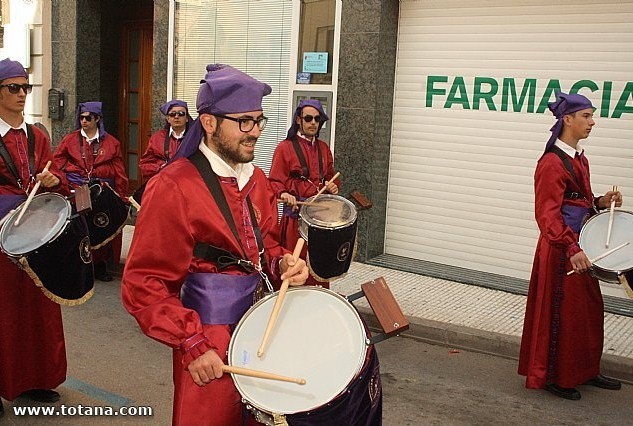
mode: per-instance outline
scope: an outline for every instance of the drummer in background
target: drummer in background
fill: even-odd
[[[279,245],[276,196],[262,170],[252,164],[256,143],[267,122],[262,110],[262,97],[272,92],[269,86],[232,67],[221,64],[211,64],[199,89],[197,100],[198,118],[193,122],[172,162],[148,182],[122,278],[122,301],[147,335],[173,348],[174,393],[173,425],[242,425],[244,406],[229,374],[222,374],[222,366],[227,363],[227,351],[233,329],[254,301],[256,290],[262,286],[262,277],[253,266],[259,267],[272,280],[289,279],[291,285],[303,285],[308,275],[307,265],[300,259],[294,262],[291,254]]]
[[[123,160],[120,142],[105,130],[101,101],[79,103],[76,113],[76,129],[65,136],[55,150],[54,159],[57,166],[65,173],[71,187],[77,187],[96,179],[107,182],[120,197],[127,202],[128,181]],[[111,242],[93,252],[93,260],[95,268],[95,278],[102,281],[112,281],[113,277],[108,270],[119,264],[122,244],[122,235],[120,232]]]
[[[279,143],[275,150],[269,175],[269,179],[279,199],[284,200],[285,204],[281,221],[281,245],[290,250],[293,249],[300,235],[298,217],[299,207],[295,202],[304,200],[314,195],[334,176],[333,157],[328,145],[322,140],[318,138],[320,130],[329,119],[319,100],[301,100],[295,111],[292,124],[287,133],[287,138]],[[335,194],[339,192],[340,180],[337,179],[326,187],[325,193]],[[329,288],[329,282],[318,281],[314,277],[310,276],[306,284]],[[305,260],[308,246],[304,246],[301,257]]]
[[[558,121],[551,129],[552,134],[537,165],[535,173],[535,216],[540,232],[530,281],[519,362],[519,374],[526,376],[526,388],[544,389],[561,398],[576,400],[581,398],[577,385],[589,385],[611,390],[621,389],[620,381],[600,375],[600,362],[603,351],[603,302],[598,280],[590,275],[591,262],[579,246],[579,235],[583,222],[597,210],[608,208],[613,199],[618,207],[622,204],[621,193],[611,191],[600,197],[593,196],[590,181],[589,165],[579,141],[588,137],[594,124],[594,107],[584,95],[559,93],[555,102],[548,105]],[[568,276],[566,272],[573,269],[575,273]]]
[[[29,276],[5,255],[0,255],[0,375],[0,397],[10,401],[20,396],[34,401],[50,403],[59,400],[59,394],[53,390],[66,380],[67,363],[62,319],[60,306],[48,299]],[[7,150],[0,158],[0,217],[4,217],[12,208],[26,199],[28,192],[38,180],[42,192],[53,191],[68,195],[68,187],[63,175],[55,165],[51,165],[49,171],[43,172],[45,165],[52,157],[50,142],[43,132],[34,126],[25,124],[23,113],[27,95],[33,88],[28,82],[28,75],[21,63],[7,59],[0,60],[0,136]],[[33,150],[29,145],[27,133],[32,133],[34,145]],[[0,399],[0,417],[5,413]]]

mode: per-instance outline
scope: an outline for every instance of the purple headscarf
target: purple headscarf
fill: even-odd
[[[205,67],[207,72],[201,83],[197,98],[196,105],[199,115],[187,132],[178,150],[171,161],[184,157],[188,157],[196,151],[205,132],[201,125],[199,116],[204,113],[221,115],[262,110],[262,98],[271,93],[272,89],[269,85],[259,81],[237,69],[225,64],[210,64]]]
[[[185,131],[189,128],[189,126],[193,120],[189,113],[188,106],[186,102],[178,99],[174,99],[163,104],[159,107],[159,111],[164,115],[167,116],[170,111],[173,107],[181,107],[185,108],[188,120],[186,124]],[[167,120],[163,128],[168,129],[171,127]]]
[[[288,131],[287,135],[287,139],[290,139],[296,135],[299,129],[299,125],[297,123],[297,119],[301,114],[303,108],[307,106],[313,107],[318,110],[321,120],[319,124],[316,136],[318,138],[321,129],[325,123],[329,118],[325,112],[320,101],[312,99],[306,100],[301,100],[298,105],[293,116],[292,120],[292,124]]]
[[[94,114],[100,118],[98,126],[99,126],[99,139],[103,138],[107,133],[104,126],[104,121],[102,111],[102,102],[98,101],[93,101],[89,102],[79,103],[76,111],[75,122],[76,129],[80,129],[81,125],[79,116],[83,113],[88,112]]]
[[[557,101],[548,104],[549,109],[557,119],[557,120],[550,130],[552,134],[545,147],[545,152],[547,152],[555,143],[563,129],[563,116],[582,110],[590,108],[595,109],[589,99],[582,95],[578,94],[566,94],[561,92],[557,94]]]
[[[24,77],[28,79],[28,74],[20,62],[10,60],[8,57],[0,61],[0,81],[10,78],[17,77]]]

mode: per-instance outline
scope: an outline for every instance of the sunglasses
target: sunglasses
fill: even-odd
[[[80,121],[84,120],[88,122],[91,122],[93,120],[93,116],[91,115],[80,115],[79,118]]]
[[[11,94],[15,94],[19,93],[20,90],[23,90],[25,94],[28,94],[32,92],[33,85],[31,84],[20,84],[13,83],[9,84],[4,84],[0,85],[0,88],[5,87],[9,88],[8,89]]]
[[[314,119],[316,123],[320,123],[321,119],[321,116],[304,115],[306,116],[302,116],[303,120],[308,123],[309,123]]]
[[[168,113],[168,116],[173,118],[174,117],[178,116],[179,117],[183,117],[187,114],[186,113],[185,111],[173,111]]]

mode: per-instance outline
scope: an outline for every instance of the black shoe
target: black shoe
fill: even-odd
[[[105,282],[110,282],[113,280],[113,276],[109,273],[107,267],[107,263],[102,261],[103,262],[99,262],[94,265],[94,269],[95,279]]]
[[[4,414],[4,407],[2,402],[0,399],[0,419]]]
[[[581,396],[580,392],[574,388],[564,388],[552,383],[545,385],[545,390],[546,390],[555,395],[562,398],[572,400],[580,400]]]
[[[21,393],[20,397],[26,398],[36,402],[49,403],[57,402],[61,398],[58,392],[52,390],[38,389],[34,389]]]
[[[113,281],[113,277],[108,271],[95,275],[95,279],[96,279],[103,282],[109,282]]]
[[[584,383],[584,385],[588,385],[597,387],[609,390],[621,390],[621,382],[616,379],[607,377],[600,374],[599,375],[591,379]]]

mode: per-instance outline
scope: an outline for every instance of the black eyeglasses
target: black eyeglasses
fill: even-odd
[[[321,116],[317,115],[318,116],[306,115],[301,117],[303,118],[303,120],[308,123],[309,123],[314,119],[316,123],[320,123],[321,119]]]
[[[1,88],[6,86],[11,94],[17,94],[20,90],[24,90],[25,94],[30,94],[32,91],[33,85],[31,84],[18,84],[13,83],[9,84],[4,84],[0,85],[0,89]]]
[[[82,120],[88,121],[86,122],[91,122],[93,120],[93,116],[91,114],[89,115],[80,115],[79,118],[80,122]]]
[[[182,117],[183,117],[187,114],[186,113],[185,111],[173,111],[168,113],[168,116],[172,117],[172,118],[177,116]]]
[[[224,115],[214,114],[215,116],[237,122],[239,123],[239,128],[241,132],[246,133],[250,132],[254,127],[256,123],[260,131],[262,131],[265,129],[268,117],[262,116],[256,119],[245,117],[236,118]]]

